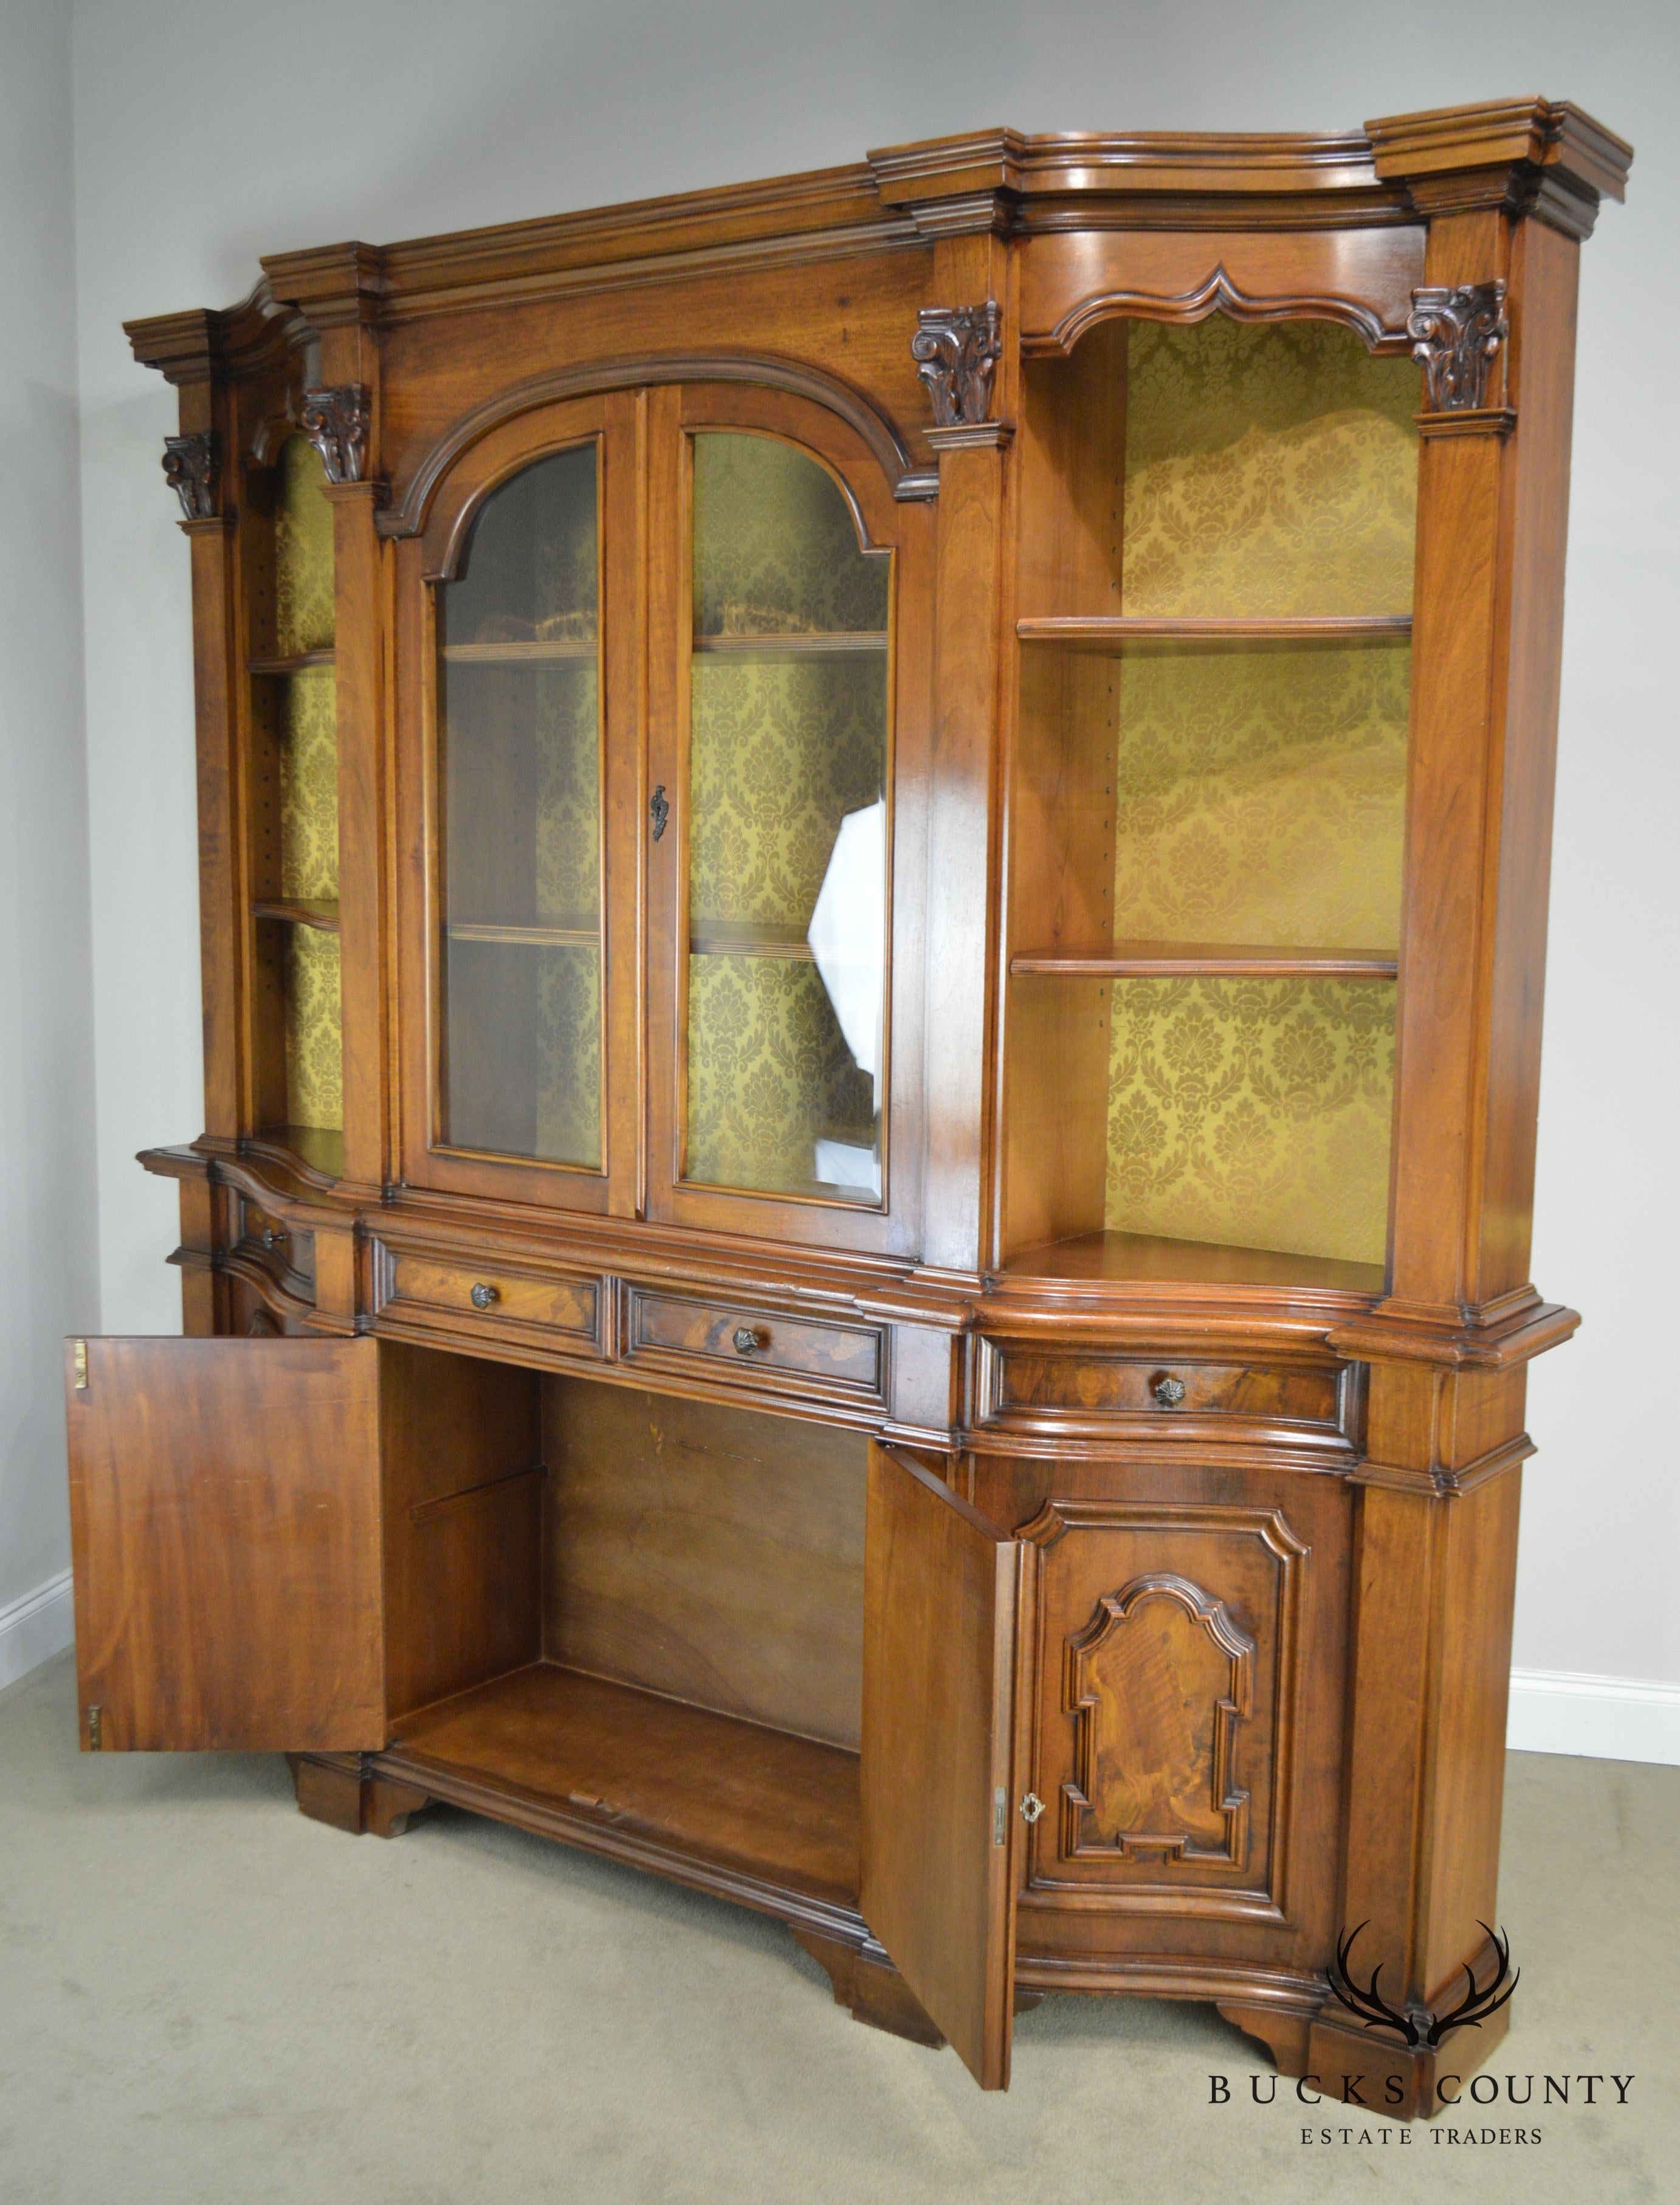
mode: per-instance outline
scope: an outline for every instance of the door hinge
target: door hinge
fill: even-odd
[[[91,1751],[102,1751],[102,1706],[98,1703],[91,1703],[86,1709],[86,1720],[88,1747]]]
[[[1007,1817],[1007,1794],[1006,1787],[999,1786],[994,1790],[994,1828],[993,1840],[994,1846],[1004,1846],[1006,1838]]]
[[[1019,1811],[1023,1818],[1030,1826],[1036,1823],[1045,1810],[1045,1803],[1030,1791],[1024,1798],[1020,1804]]]
[[[77,1339],[74,1343],[73,1356],[74,1387],[75,1391],[85,1392],[88,1389],[88,1366],[87,1346],[86,1339]]]

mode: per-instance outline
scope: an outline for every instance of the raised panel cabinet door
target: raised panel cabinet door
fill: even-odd
[[[1018,1818],[1011,1759],[1021,1547],[921,1465],[872,1444],[868,1474],[861,1776],[861,1912],[910,1987],[984,2089],[1007,2087],[1013,1993],[1014,1909],[1011,1863]]]
[[[106,1750],[375,1750],[385,1744],[379,1490],[379,1346],[371,1340],[96,1338],[67,1343],[67,1404],[79,1687],[84,1745]]]

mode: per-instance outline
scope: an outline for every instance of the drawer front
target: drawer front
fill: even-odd
[[[598,1288],[595,1281],[534,1275],[503,1267],[488,1259],[470,1268],[430,1257],[397,1252],[393,1258],[390,1293],[385,1306],[407,1318],[447,1318],[451,1330],[459,1334],[464,1323],[478,1323],[493,1331],[517,1326],[570,1334],[592,1343],[597,1334]]]
[[[237,1198],[239,1232],[235,1251],[242,1257],[262,1267],[280,1284],[294,1293],[304,1292],[313,1283],[315,1268],[313,1234],[288,1227],[283,1219],[245,1196]]]
[[[1312,1440],[1345,1441],[1351,1417],[1350,1366],[1330,1362],[1274,1364],[1194,1360],[1163,1354],[1152,1356],[1052,1352],[989,1341],[982,1343],[980,1416],[982,1424],[1056,1425],[1097,1429],[1110,1420],[1134,1433],[1141,1427],[1167,1431],[1176,1423],[1238,1426]]]
[[[664,1361],[670,1366],[730,1372],[749,1381],[754,1372],[794,1377],[850,1394],[879,1400],[883,1391],[883,1336],[879,1328],[788,1316],[763,1309],[653,1293],[629,1289],[624,1351],[626,1360]]]

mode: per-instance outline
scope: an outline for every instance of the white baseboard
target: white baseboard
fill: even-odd
[[[1680,1765],[1680,1685],[1590,1674],[1517,1669],[1512,1672],[1507,1729],[1507,1747],[1525,1751]]]
[[[68,1569],[0,1610],[0,1689],[3,1689],[70,1645],[74,1636],[71,1572]]]

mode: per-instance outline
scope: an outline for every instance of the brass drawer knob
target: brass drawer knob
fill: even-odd
[[[1156,1402],[1164,1408],[1174,1408],[1181,1405],[1185,1398],[1186,1389],[1183,1382],[1175,1376],[1167,1374],[1155,1382],[1152,1389]]]
[[[755,1328],[743,1326],[735,1328],[733,1337],[733,1343],[737,1354],[745,1358],[750,1358],[769,1345],[769,1334]]]
[[[494,1285],[481,1281],[474,1284],[471,1289],[470,1299],[474,1307],[481,1311],[489,1309],[500,1299],[500,1289]]]

